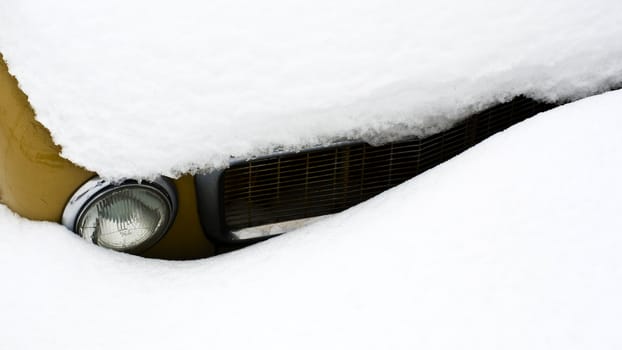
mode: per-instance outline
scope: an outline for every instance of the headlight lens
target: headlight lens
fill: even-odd
[[[159,193],[152,189],[136,185],[132,185],[115,189],[105,193],[97,198],[83,211],[78,220],[76,230],[84,238],[98,245],[121,251],[133,250],[161,237],[165,233],[168,220],[171,214],[171,209],[166,199]]]
[[[73,230],[87,240],[101,246],[120,251],[137,253],[143,251],[156,242],[166,233],[175,215],[176,198],[172,184],[160,179],[160,185],[153,183],[126,182],[118,185],[114,185],[100,179],[95,179],[90,181],[77,191],[66,207],[63,217],[63,224]]]

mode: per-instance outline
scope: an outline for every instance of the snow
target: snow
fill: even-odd
[[[160,174],[172,175],[227,165],[229,157],[249,157],[284,148],[288,150],[350,138],[363,138],[379,142],[408,133],[421,135],[436,131],[474,111],[521,94],[548,101],[580,98],[622,81],[622,2],[617,0],[435,1],[366,0],[362,1],[318,1],[250,0],[205,1],[121,0],[93,1],[67,0],[2,0],[0,4],[0,51],[34,107],[38,119],[51,130],[55,142],[61,145],[63,156],[106,177],[148,177]]]
[[[621,349],[622,308],[622,217],[619,204],[622,197],[622,118],[622,90],[568,104],[517,125],[416,178],[354,208],[288,234],[240,251],[208,259],[188,262],[149,260],[93,247],[57,224],[25,221],[0,206],[0,349],[137,349],[204,348],[241,349]]]

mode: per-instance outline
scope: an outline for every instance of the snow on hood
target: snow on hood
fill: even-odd
[[[144,259],[95,247],[56,224],[20,220],[0,205],[0,275],[3,281],[0,291],[0,344],[6,349],[277,349],[509,349],[562,349],[567,350],[620,349],[622,312],[622,218],[620,214],[622,166],[622,90],[554,109],[502,132],[455,158],[363,204],[305,228],[231,254],[190,262],[171,262]]]
[[[0,7],[0,50],[31,102],[40,121],[51,130],[55,142],[61,145],[63,156],[102,175],[112,177],[172,174],[226,165],[230,157],[249,157],[280,148],[291,149],[348,138],[363,138],[378,142],[407,133],[420,135],[443,128],[469,113],[520,94],[551,101],[577,98],[622,81],[622,2],[618,0],[434,1],[389,1],[385,0],[339,1],[232,0],[212,1],[117,0],[97,1],[62,0],[2,0]]]

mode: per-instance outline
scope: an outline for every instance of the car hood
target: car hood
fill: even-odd
[[[148,0],[87,2],[76,0],[4,0],[0,6],[0,50],[30,101],[40,122],[49,128],[64,157],[105,177],[150,177],[160,174],[172,175],[226,166],[231,157],[244,158],[284,149],[291,150],[355,138],[377,143],[407,135],[424,135],[443,129],[470,113],[521,94],[542,100],[557,101],[579,98],[622,81],[622,2],[609,0],[496,1],[469,1],[447,0],[427,2],[373,0],[340,2],[328,1],[239,0],[217,1],[182,0],[174,2]]]

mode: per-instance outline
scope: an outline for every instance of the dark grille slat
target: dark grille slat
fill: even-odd
[[[290,220],[335,213],[366,200],[427,170],[458,154],[489,136],[552,106],[539,103],[523,97],[519,97],[510,102],[496,106],[475,115],[447,130],[422,139],[412,139],[376,146],[360,143],[353,143],[329,148],[275,156],[239,163],[224,171],[222,178],[222,187],[225,222],[228,230],[233,230]]]
[[[344,200],[350,200],[354,199],[363,201],[383,192],[387,188],[384,186],[378,186],[372,191],[367,191],[362,194],[355,194],[356,190],[352,190],[351,195],[345,196],[341,198],[319,198],[319,200],[314,202],[313,209],[309,209],[309,211],[313,211],[334,210],[336,205],[340,206],[342,204],[335,203]],[[289,208],[284,206],[277,210],[271,210],[266,212],[265,216],[279,218],[283,216],[287,216],[293,213],[299,213],[297,208]],[[229,215],[229,220],[246,220],[248,216],[241,214],[237,215]],[[282,204],[292,205],[299,204],[304,202],[304,197],[303,199],[284,201]],[[276,220],[266,220],[264,224],[284,221],[283,220]],[[263,214],[259,213],[255,219],[255,220]]]
[[[329,168],[320,168],[322,170],[310,172],[308,178],[310,184],[316,183],[322,181],[313,181],[317,179],[326,179],[326,176],[332,174],[334,178],[336,173],[335,166],[343,166],[345,162],[336,162]],[[393,167],[398,170],[411,163],[417,162],[417,155],[416,150],[408,153],[408,159],[404,155],[406,154],[399,154],[400,158],[395,161]],[[294,176],[281,176],[276,180],[280,183],[281,188],[290,187],[299,184],[301,178]],[[363,167],[362,158],[348,161],[350,164],[349,171],[355,171]],[[271,182],[253,186],[253,192],[255,192],[273,188],[276,182]],[[239,188],[233,189],[228,193],[231,195],[238,193],[246,193],[249,187],[237,187]],[[232,177],[229,181],[233,181]]]
[[[315,200],[314,205],[325,202],[332,201],[337,201],[346,198],[361,196],[366,196],[369,194],[373,195],[382,192],[386,189],[384,183],[377,183],[373,186],[369,186],[362,192],[354,186],[343,191],[336,195],[331,193],[327,190],[314,193],[311,197]],[[285,200],[281,200],[281,204],[297,204],[304,202],[305,198],[292,198]],[[271,203],[265,200],[263,201],[253,201],[253,205],[258,207]],[[229,217],[235,217],[235,214],[230,214]],[[227,204],[235,205],[235,201]],[[287,207],[283,210],[289,210]]]
[[[371,181],[366,181],[364,189],[360,187],[361,183],[353,181],[352,185],[342,188],[339,193],[334,191],[334,185],[327,184],[322,187],[317,187],[311,194],[307,193],[307,197],[316,197],[323,193],[328,193],[334,196],[339,196],[352,188],[358,191],[374,190],[377,187],[381,187],[391,182],[379,176]],[[256,205],[271,201],[275,197],[267,195],[261,196],[252,196],[252,202]],[[400,183],[412,177],[410,173],[404,173],[406,172],[393,176],[393,183]],[[224,202],[226,205],[244,199],[242,196],[237,198],[229,198]],[[286,200],[281,199],[284,203]]]
[[[406,176],[408,178],[412,173],[412,164],[404,163],[393,167],[394,172],[393,175],[397,178]],[[278,184],[274,183],[267,185],[261,186],[261,188],[253,187],[253,192],[252,197],[254,201],[261,197],[262,194],[267,193],[271,193],[272,189]],[[299,188],[301,184],[300,180],[296,181],[293,180],[288,182],[288,186],[284,186],[282,181],[279,185],[279,190],[286,190],[294,188]],[[227,200],[234,198],[246,197],[247,191],[243,191],[235,192],[233,191],[228,194]],[[325,177],[323,180],[309,181],[307,185],[314,185],[314,188],[321,189],[321,186],[316,186],[327,182],[328,181]],[[384,174],[376,174],[378,175],[366,177],[366,180],[374,180],[387,178]],[[328,186],[329,187],[335,185],[334,181]],[[363,168],[361,167],[354,171],[359,171]],[[415,163],[414,159],[411,163]],[[351,173],[353,170],[351,167]],[[320,178],[319,176],[315,178]]]
[[[231,172],[231,174],[228,173],[228,177],[232,178],[239,177],[243,177],[247,176],[248,170],[253,168],[252,172],[257,174],[263,172],[267,172],[274,173],[273,164],[263,164],[261,170],[256,170],[256,165],[252,164],[253,161],[250,161],[251,166],[247,167],[243,169],[228,169],[227,172]],[[380,152],[368,152],[368,155],[364,156],[370,161],[373,161],[375,159],[383,159],[386,157],[386,153]],[[282,171],[280,173],[285,174],[301,170],[295,166],[297,165],[281,166]],[[323,164],[321,163],[315,167],[324,166],[332,166],[334,161],[333,159]],[[407,151],[395,152],[395,154],[398,154],[410,152],[416,152],[416,150],[409,150]],[[417,147],[410,145],[405,145],[400,148],[412,148]],[[357,149],[352,149],[351,152],[361,152],[361,150]],[[362,159],[362,155],[361,158],[352,158],[352,160],[357,160]],[[299,154],[295,154],[290,156],[293,157],[299,156]],[[273,168],[268,168],[270,166]]]

